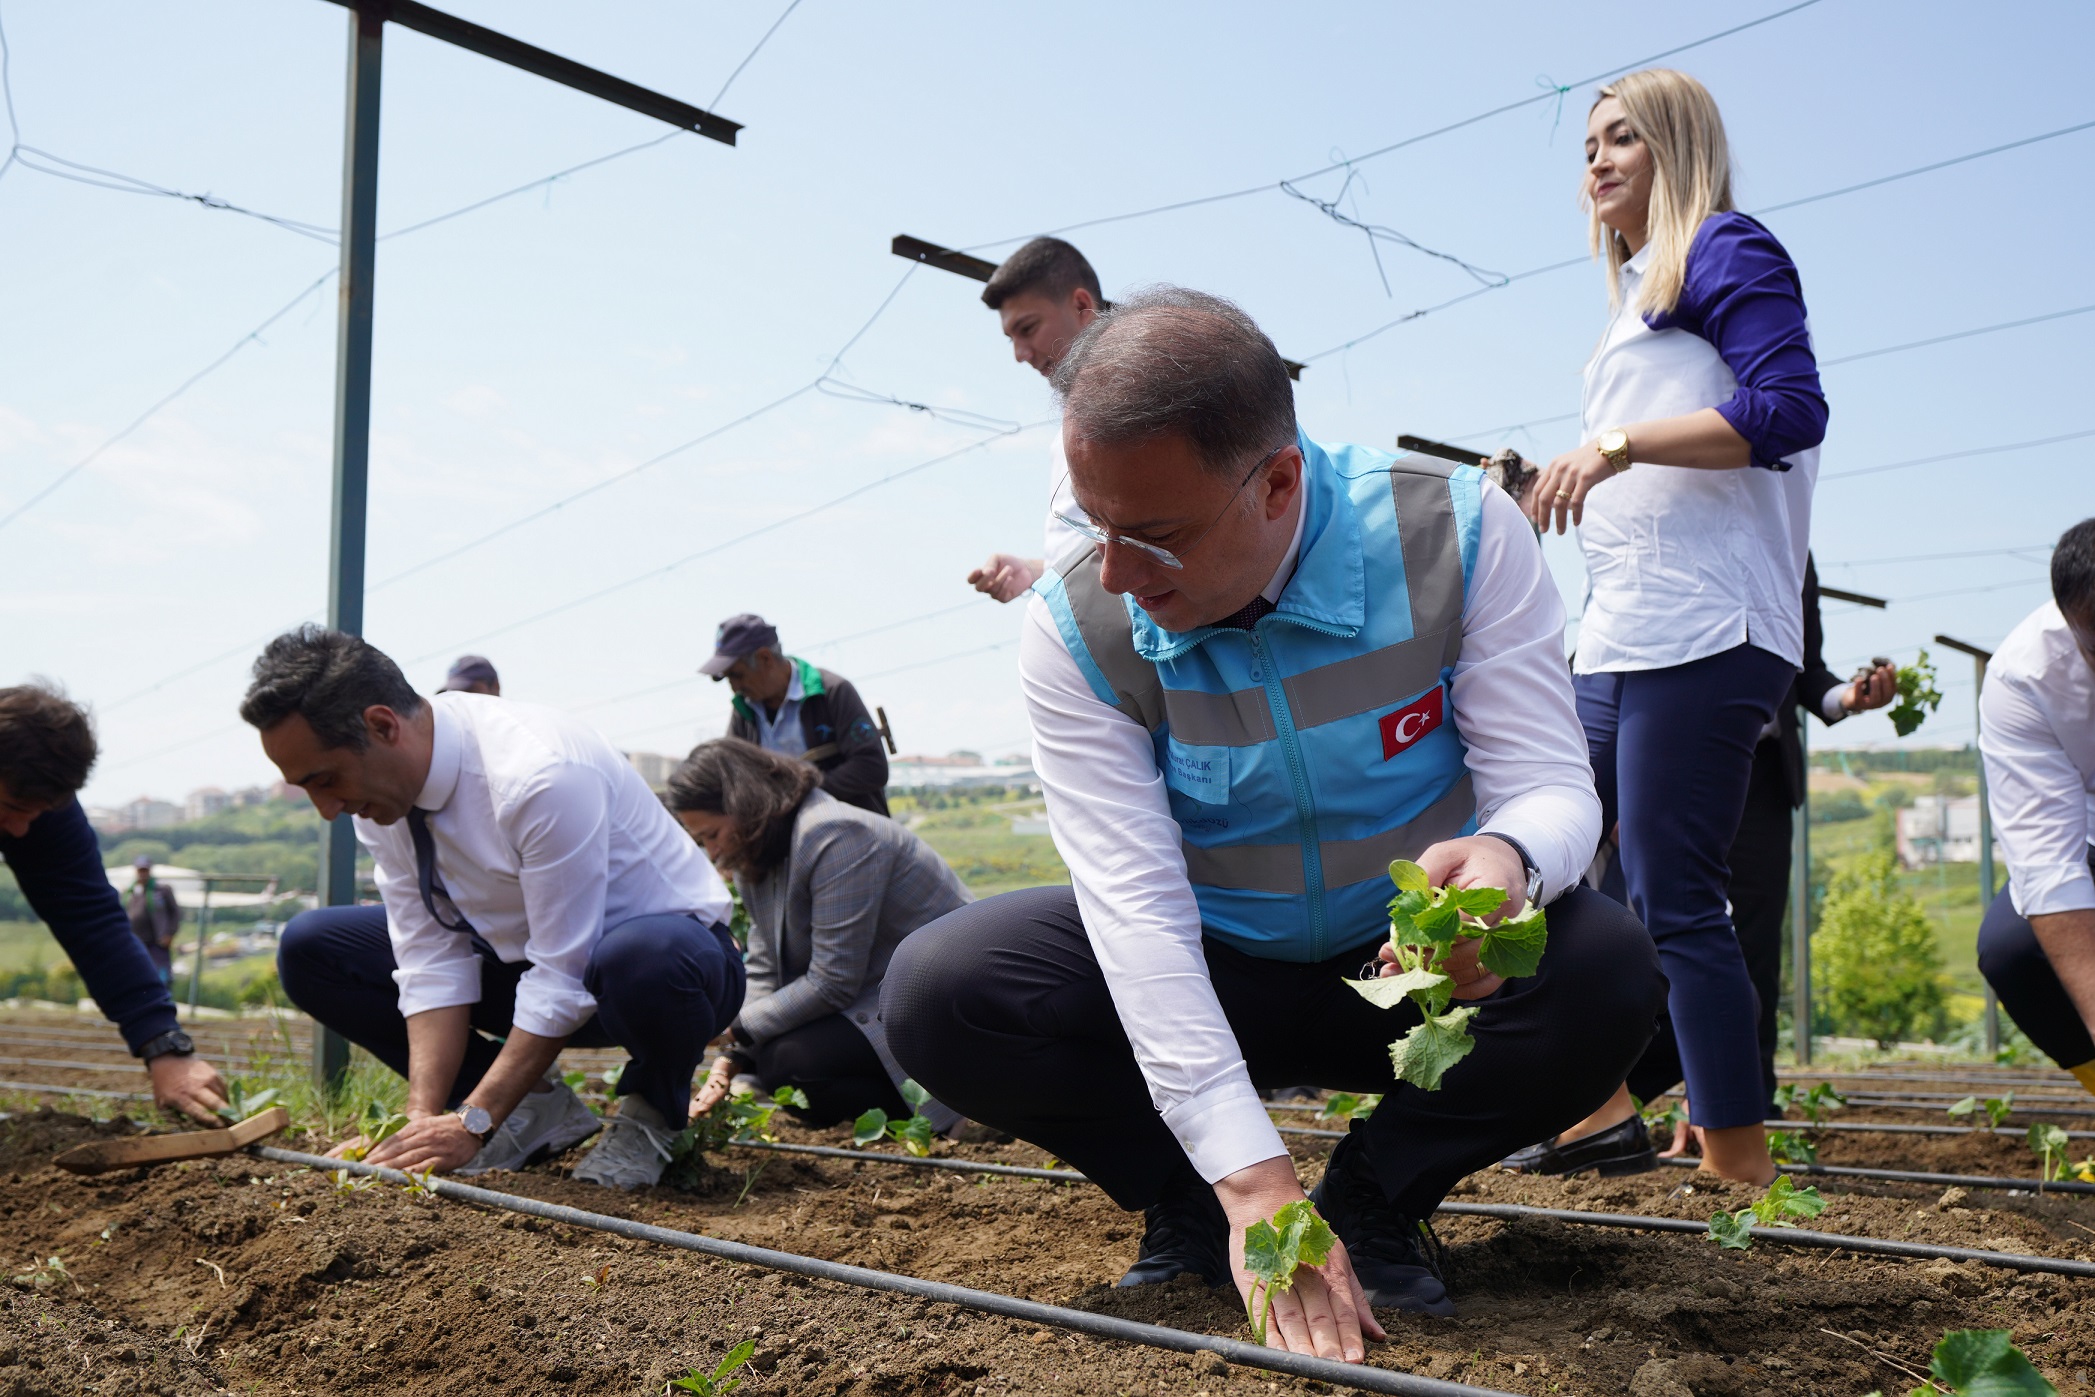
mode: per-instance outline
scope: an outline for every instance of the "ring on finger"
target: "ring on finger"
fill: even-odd
[[[1573,497],[1569,490],[1559,489],[1555,495],[1555,499],[1562,501],[1567,501]]]

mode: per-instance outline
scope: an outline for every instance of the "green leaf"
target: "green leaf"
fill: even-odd
[[[1546,946],[1547,934],[1545,914],[1541,907],[1528,907],[1519,915],[1502,922],[1484,934],[1479,945],[1479,959],[1484,968],[1504,978],[1519,978],[1535,974]]]
[[[809,1101],[803,1090],[787,1084],[772,1092],[772,1100],[777,1106],[805,1110],[809,1108]]]
[[[1930,1372],[1937,1383],[1953,1388],[1962,1397],[2057,1397],[2057,1390],[2012,1343],[2009,1330],[1964,1330],[1948,1332],[1934,1349]]]
[[[1335,1241],[1335,1235],[1307,1200],[1298,1200],[1281,1207],[1270,1222],[1261,1220],[1246,1230],[1246,1270],[1274,1291],[1290,1289],[1297,1269],[1300,1265],[1317,1266],[1325,1262]]]
[[[1961,1117],[1971,1115],[1977,1111],[1979,1107],[1978,1099],[1974,1096],[1968,1096],[1963,1098],[1946,1108],[1946,1114],[1953,1117]]]
[[[1508,893],[1502,889],[1486,887],[1464,889],[1450,889],[1449,901],[1460,911],[1478,917],[1487,916],[1496,911],[1508,901]]]
[[[1449,977],[1425,970],[1413,970],[1390,976],[1367,980],[1349,979],[1345,982],[1376,1007],[1386,1009],[1396,1007],[1414,994],[1423,994],[1450,984]]]
[[[929,1155],[934,1132],[930,1120],[919,1113],[904,1121],[890,1123],[887,1127],[888,1134],[902,1144],[910,1155],[921,1158]]]
[[[1408,860],[1398,859],[1389,864],[1389,875],[1394,885],[1402,892],[1430,893],[1431,887],[1428,876],[1421,866]]]
[[[920,1110],[922,1106],[932,1099],[931,1094],[912,1079],[905,1079],[898,1090],[904,1101],[915,1110]]]
[[[1825,1209],[1826,1202],[1814,1186],[1798,1190],[1789,1175],[1780,1175],[1761,1198],[1752,1204],[1748,1210],[1761,1226],[1792,1227],[1791,1217],[1815,1217]]]
[[[879,1108],[872,1108],[857,1118],[854,1124],[852,1144],[861,1147],[873,1144],[885,1137],[888,1124],[887,1112]]]
[[[1751,1213],[1751,1208],[1736,1212],[1722,1211],[1713,1214],[1708,1225],[1708,1235],[1717,1240],[1722,1248],[1744,1250],[1750,1249],[1753,1241],[1746,1219]]]
[[[1398,1079],[1428,1090],[1438,1090],[1445,1072],[1473,1050],[1476,1041],[1467,1033],[1466,1023],[1477,1012],[1475,1008],[1465,1006],[1441,1015],[1429,1015],[1402,1039],[1390,1046],[1392,1064]]]
[[[1461,933],[1460,912],[1450,901],[1438,901],[1412,916],[1413,927],[1416,933],[1432,944],[1443,947],[1452,942]]]
[[[2040,1159],[2040,1177],[2048,1182],[2065,1177],[2065,1158],[2070,1145],[2070,1138],[2060,1126],[2039,1122],[2030,1126],[2026,1137],[2029,1149]]]

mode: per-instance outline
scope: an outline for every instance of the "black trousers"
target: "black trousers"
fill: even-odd
[[[1257,959],[1209,939],[1205,947],[1208,973],[1258,1088],[1308,1083],[1336,1090],[1385,1093],[1383,1103],[1364,1125],[1381,1183],[1393,1204],[1408,1216],[1426,1217],[1459,1178],[1583,1119],[1608,1098],[1648,1042],[1667,991],[1651,939],[1623,907],[1581,887],[1549,906],[1549,943],[1537,975],[1507,983],[1469,1023],[1477,1045],[1433,1093],[1395,1082],[1387,1048],[1420,1020],[1414,1006],[1378,1010],[1342,983],[1374,956],[1375,942],[1317,964]],[[1126,1209],[1148,1207],[1190,1162],[1153,1104],[1080,919],[1071,888],[1016,891],[962,907],[912,934],[899,948],[883,985],[883,1012],[890,1048],[914,1079],[961,1114],[1025,1138],[1085,1172]]]
[[[2035,1045],[2061,1067],[2071,1070],[2095,1060],[2095,1040],[2051,965],[2029,922],[2014,909],[2008,890],[2001,891],[1987,910],[1978,933],[1978,967],[2009,1015]],[[2091,850],[2090,865],[2095,868],[2095,850]]]
[[[880,1108],[893,1117],[911,1114],[870,1043],[842,1014],[830,1014],[741,1050],[753,1059],[755,1073],[772,1091],[788,1085],[799,1088],[809,1099],[808,1109],[791,1113],[810,1126],[821,1128],[856,1119],[869,1109]]]

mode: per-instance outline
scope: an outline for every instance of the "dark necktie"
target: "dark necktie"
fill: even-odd
[[[426,812],[418,807],[411,807],[407,820],[416,857],[420,897],[431,916],[442,928],[473,935],[474,928],[457,907],[436,872],[433,838],[428,828]],[[438,894],[457,915],[457,920],[449,920],[438,908],[436,901]]]
[[[1259,595],[1236,613],[1210,624],[1219,627],[1250,631],[1256,622],[1277,609],[1274,603]]]

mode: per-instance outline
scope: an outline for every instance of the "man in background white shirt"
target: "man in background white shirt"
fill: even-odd
[[[2008,864],[2009,883],[1984,916],[1978,940],[1979,966],[2013,1020],[2041,1050],[2095,1092],[2095,872],[2095,605],[2095,518],[2066,530],[2050,561],[2053,600],[2026,617],[2003,641],[1988,664],[1980,702],[1981,746],[1993,824]]]
[[[1115,306],[1076,341],[1055,375],[1074,490],[1095,547],[1041,581],[1022,636],[1021,671],[1052,831],[1074,885],[1013,892],[952,912],[904,941],[885,981],[882,1010],[895,1056],[927,1090],[969,1116],[1050,1149],[1146,1218],[1139,1258],[1122,1285],[1193,1275],[1249,1293],[1241,1258],[1246,1226],[1305,1196],[1257,1088],[1303,1082],[1386,1097],[1334,1152],[1313,1200],[1343,1244],[1274,1301],[1271,1343],[1357,1361],[1376,1304],[1442,1315],[1453,1309],[1419,1242],[1419,1226],[1457,1179],[1599,1106],[1649,1041],[1664,991],[1650,939],[1625,909],[1578,885],[1599,837],[1599,808],[1561,646],[1563,611],[1531,528],[1480,471],[1300,437],[1284,363],[1249,317],[1219,298],[1164,287]],[[1535,974],[1500,984],[1463,941],[1450,965],[1456,998],[1476,1005],[1472,1048],[1433,1093],[1393,1081],[1389,1045],[1421,1022],[1416,1006],[1378,1010],[1343,983],[1387,946],[1390,859],[1416,859],[1435,884],[1501,888],[1548,903],[1549,941]]]
[[[691,1079],[705,1047],[737,1014],[745,991],[741,959],[726,929],[731,900],[719,875],[625,759],[593,730],[549,708],[452,691],[423,700],[391,660],[359,638],[311,625],[276,638],[259,657],[241,712],[288,783],[304,788],[324,819],[348,814],[372,859],[383,906],[318,908],[291,921],[279,946],[279,975],[292,1002],[408,1078],[408,1126],[370,1152],[369,1162],[410,1170],[514,1169],[578,1143],[604,1124],[551,1071],[562,1046],[622,1047],[632,1056],[619,1077],[620,1111],[573,1176],[608,1186],[636,1188],[659,1180],[671,1136],[685,1123]]]
[[[1107,305],[1095,270],[1079,250],[1060,238],[1042,237],[1029,241],[998,266],[982,293],[982,303],[998,313],[1003,333],[1010,339],[1015,359],[1049,378],[1072,342]],[[968,575],[971,586],[1002,603],[1025,595],[1050,562],[1084,541],[1058,517],[1076,509],[1066,480],[1067,470],[1058,438],[1050,459],[1050,507],[1046,526],[1044,558],[998,553]]]

